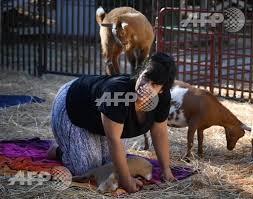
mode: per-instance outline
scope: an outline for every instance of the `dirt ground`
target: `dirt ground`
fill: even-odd
[[[224,130],[220,127],[211,127],[205,131],[204,145],[205,157],[201,159],[197,157],[192,160],[190,164],[195,168],[199,169],[199,173],[181,181],[156,185],[145,186],[140,192],[126,196],[128,198],[232,198],[253,198],[253,162],[250,162],[250,153],[251,149],[250,138],[250,133],[248,133],[237,143],[236,148],[232,151],[227,150]],[[50,126],[50,110],[53,98],[61,85],[69,80],[74,78],[54,75],[45,75],[40,78],[31,76],[20,72],[8,72],[0,70],[0,94],[17,94],[34,95],[46,99],[46,102],[39,104],[29,104],[0,109],[0,139],[29,138],[37,136],[41,138],[53,138]],[[72,187],[60,192],[53,190],[46,184],[37,187],[16,185],[14,186],[8,185],[8,178],[4,176],[0,176],[0,193],[4,199],[19,198],[43,199],[50,198],[68,198],[72,199],[83,198],[106,198],[109,196],[103,196],[88,188],[80,188]],[[179,160],[186,150],[186,128],[179,129],[173,128],[169,128],[168,133],[170,141],[172,159],[174,164],[188,164]],[[253,121],[253,108],[252,104],[231,101],[220,98],[221,102],[227,107],[240,119],[248,125],[252,125]],[[143,137],[142,136],[130,140],[130,148],[140,151],[143,147]],[[198,145],[195,139],[195,148]]]

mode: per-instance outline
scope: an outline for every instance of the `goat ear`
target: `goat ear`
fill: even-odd
[[[252,129],[248,126],[244,124],[242,124],[241,127],[243,129],[251,132]]]
[[[125,29],[128,25],[128,23],[124,22],[122,22],[121,25],[122,29]]]

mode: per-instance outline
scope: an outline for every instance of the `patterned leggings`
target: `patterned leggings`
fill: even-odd
[[[78,127],[71,123],[66,111],[66,106],[65,104],[67,91],[74,79],[61,87],[57,94],[53,103],[51,117],[52,117],[51,122],[52,130],[56,141],[62,154],[61,159],[65,167],[67,167],[73,175],[81,175],[89,170],[104,164],[112,160],[111,159],[109,149],[106,137],[94,134],[85,129]],[[126,139],[122,140],[124,145],[126,145]]]

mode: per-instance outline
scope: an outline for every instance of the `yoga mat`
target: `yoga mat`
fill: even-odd
[[[50,171],[53,167],[58,166],[62,166],[61,162],[54,160],[47,160],[47,151],[50,146],[53,142],[52,140],[42,140],[36,137],[36,138],[20,140],[0,140],[0,168],[3,169],[17,170],[44,171]],[[173,174],[177,180],[181,180],[192,175],[197,172],[190,167],[186,166],[174,166],[171,168]],[[160,179],[161,170],[159,165],[158,160],[140,156],[148,160],[153,166],[152,175],[152,179],[149,181],[145,181],[144,184],[153,184],[161,182]],[[82,187],[81,183],[74,183],[74,185]],[[132,154],[127,154],[128,157],[137,156]],[[120,195],[125,193],[121,188]]]
[[[19,95],[0,95],[0,108],[8,107],[17,105],[21,104],[30,103],[41,103],[45,101],[45,100],[40,98],[36,96]]]

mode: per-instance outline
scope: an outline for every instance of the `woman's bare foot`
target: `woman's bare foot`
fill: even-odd
[[[51,145],[47,152],[47,158],[53,160],[57,160],[58,157],[57,156],[56,150],[57,150],[58,145],[55,143]]]

